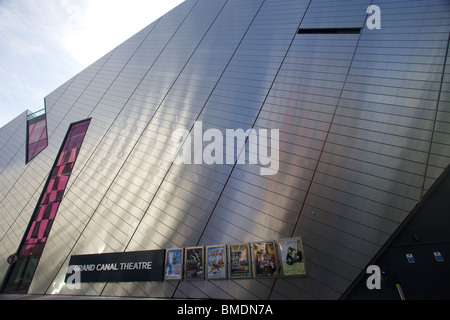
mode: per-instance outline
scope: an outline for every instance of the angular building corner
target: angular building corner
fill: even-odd
[[[322,0],[186,0],[46,96],[47,147],[25,165],[26,112],[0,130],[0,279],[10,282],[13,267],[6,260],[23,245],[55,163],[71,124],[91,119],[62,195],[43,249],[25,291],[30,294],[53,294],[181,298],[248,299],[340,299],[380,252],[450,163],[450,89],[449,66],[450,2],[443,0],[418,1]],[[84,282],[77,288],[69,288],[65,281],[69,262],[73,256],[267,241],[298,237],[302,238],[307,277],[290,277],[187,281]],[[250,149],[252,135],[245,137],[234,161],[212,161],[220,158],[217,139],[195,136],[201,122],[202,132],[225,137],[226,130],[254,130],[262,142],[265,131],[278,133],[277,171],[261,175],[262,160],[261,147]],[[193,163],[175,163],[174,156],[180,149],[180,141],[172,139],[178,128],[186,132],[183,146],[193,142],[187,150],[193,153]],[[368,27],[368,9],[374,3],[380,8],[380,28]],[[248,163],[256,149],[259,165]],[[439,251],[450,258],[448,245]],[[199,151],[203,161],[194,161]]]

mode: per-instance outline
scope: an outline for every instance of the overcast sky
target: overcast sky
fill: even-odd
[[[0,128],[27,109],[34,111],[44,108],[44,97],[75,75],[117,46],[183,1],[184,0],[0,0]]]

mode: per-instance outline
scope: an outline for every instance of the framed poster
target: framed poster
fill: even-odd
[[[165,264],[165,279],[168,280],[182,280],[183,272],[182,274],[183,258],[183,249],[181,248],[178,248],[174,249],[167,249],[166,251]]]
[[[185,280],[204,280],[204,247],[190,247],[185,249]]]
[[[278,271],[275,245],[274,241],[262,241],[260,242],[253,242],[253,253],[254,263],[255,277],[278,277]]]
[[[234,244],[228,245],[228,252],[230,264],[230,268],[229,273],[231,279],[245,279],[251,278],[250,257],[249,246],[248,242],[243,244]]]
[[[206,260],[207,266],[206,270],[207,272],[206,274],[208,279],[227,279],[227,274],[226,270],[227,262],[226,245],[218,245],[216,246],[210,246],[206,247]]]
[[[306,272],[304,254],[301,238],[292,238],[288,239],[282,239],[278,240],[278,247],[280,254],[280,259],[282,268],[283,276],[289,277],[290,276],[306,276]]]

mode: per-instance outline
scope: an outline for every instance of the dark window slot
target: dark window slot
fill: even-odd
[[[359,34],[361,30],[361,28],[301,28],[298,30],[298,34]]]

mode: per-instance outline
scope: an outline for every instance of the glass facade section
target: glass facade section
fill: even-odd
[[[88,119],[71,125],[58,155],[39,201],[18,252],[19,259],[17,263],[11,267],[9,279],[5,288],[5,292],[21,292],[26,293],[30,284],[38,263],[43,251],[59,206],[61,202],[68,181],[89,125],[91,119]]]
[[[28,115],[27,120],[27,140],[26,159],[26,163],[28,163],[44,149],[48,146],[47,123],[45,108],[39,111],[32,114]]]

